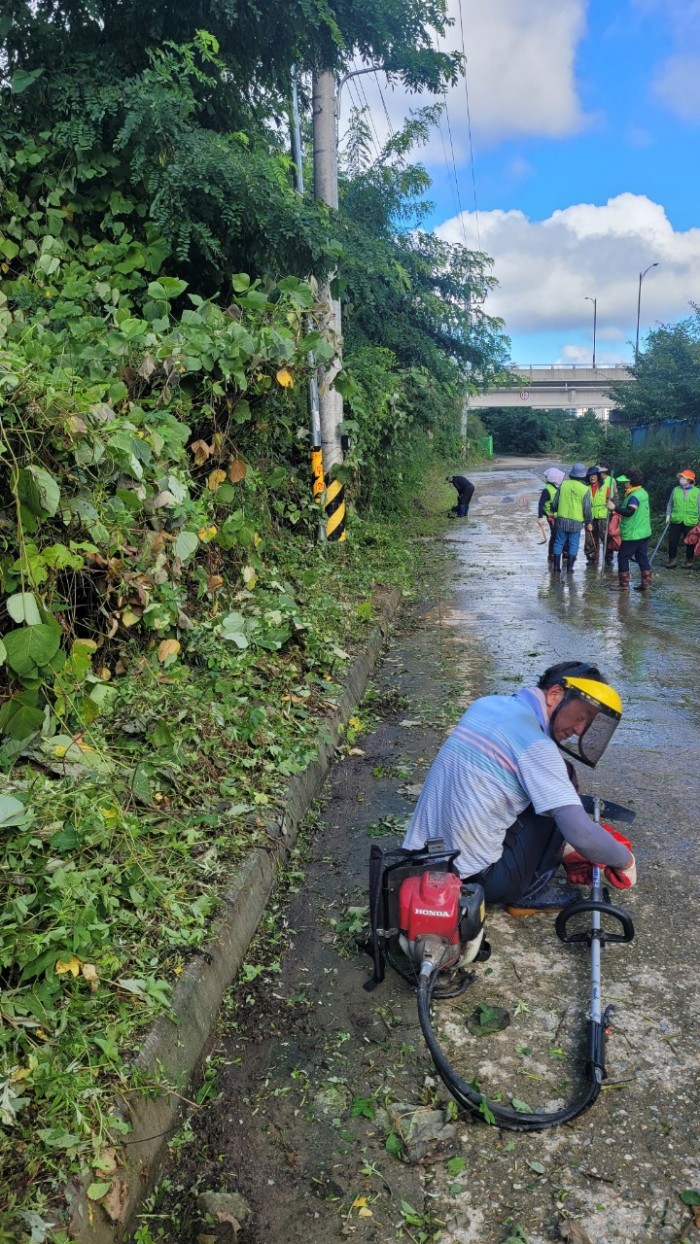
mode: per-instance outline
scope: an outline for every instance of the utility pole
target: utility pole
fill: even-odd
[[[336,350],[335,356],[319,375],[319,395],[321,438],[325,484],[326,536],[329,541],[344,541],[346,537],[346,522],[344,488],[340,480],[332,478],[332,469],[344,461],[340,429],[343,417],[343,397],[331,387],[342,366],[342,331],[340,302],[332,297],[330,278],[319,285],[319,300],[326,309],[324,327]],[[314,74],[312,92],[314,165],[314,196],[333,209],[338,209],[338,100],[335,74],[328,69]]]
[[[319,396],[316,364],[312,353],[308,357],[312,371],[308,383],[308,400],[312,490],[313,499],[320,501],[325,488],[323,466]],[[300,116],[296,68],[292,66],[292,142],[295,167],[295,182],[297,191],[302,198],[304,190],[303,159]],[[321,538],[325,539],[325,524],[320,526]]]

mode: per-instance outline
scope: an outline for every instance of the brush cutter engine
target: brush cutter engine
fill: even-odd
[[[474,978],[463,970],[476,960],[489,958],[490,948],[484,936],[485,905],[483,886],[463,882],[456,869],[457,851],[445,851],[443,840],[434,839],[417,851],[385,851],[374,845],[370,857],[370,892],[371,936],[363,943],[374,959],[374,976],[364,987],[371,990],[384,979],[386,960],[415,988],[423,965],[428,963],[435,972],[462,972],[463,980],[457,987],[459,992]]]
[[[417,875],[406,878],[401,884],[399,892],[399,944],[406,957],[419,967],[426,960],[443,970],[472,963],[477,957],[484,941],[484,895],[482,886],[464,884],[454,873],[442,870],[426,870]]]

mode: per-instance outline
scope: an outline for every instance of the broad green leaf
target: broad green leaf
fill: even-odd
[[[236,293],[243,293],[249,289],[251,283],[250,276],[244,273],[240,273],[232,275],[231,280],[232,287]]]
[[[7,634],[4,638],[8,664],[21,677],[33,678],[41,677],[41,667],[46,666],[56,655],[60,646],[60,634],[49,625],[42,623],[20,628]]]
[[[87,1195],[90,1200],[98,1201],[108,1193],[112,1185],[111,1181],[107,1182],[95,1182],[90,1184],[87,1189]]]
[[[23,804],[12,796],[0,795],[0,828],[4,828],[17,824],[18,815],[21,819],[25,816],[26,810]]]
[[[10,84],[13,94],[17,95],[22,93],[30,87],[44,72],[44,67],[40,67],[32,70],[19,69],[15,71],[10,80]]]
[[[532,1113],[531,1107],[527,1103],[520,1099],[516,1098],[511,1098],[511,1104],[515,1110],[520,1113]]]
[[[39,517],[47,516],[52,517],[56,515],[60,500],[60,488],[57,482],[50,473],[41,467],[32,465],[21,470],[18,477],[18,491],[20,499],[27,505],[31,512]]]
[[[19,592],[7,598],[6,607],[11,618],[18,624],[36,625],[41,623],[41,615],[34,594],[30,592]]]
[[[199,545],[199,540],[195,532],[181,531],[175,541],[173,548],[174,553],[182,562],[186,562],[196,551]]]
[[[41,729],[44,719],[44,713],[39,709],[14,699],[6,701],[0,710],[0,732],[9,738],[20,741],[26,739],[35,732]]]
[[[685,1204],[693,1206],[696,1205],[700,1205],[700,1191],[689,1189],[691,1190],[686,1190],[680,1193],[680,1198]]]
[[[7,658],[7,652],[4,643],[0,639],[0,666],[4,664]]]

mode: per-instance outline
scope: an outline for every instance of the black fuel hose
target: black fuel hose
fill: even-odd
[[[458,1075],[450,1065],[441,1048],[433,1031],[430,1018],[430,1008],[439,971],[433,970],[429,974],[421,969],[418,985],[418,1013],[423,1035],[439,1075],[454,1098],[462,1108],[476,1114],[484,1121],[490,1121],[486,1112],[493,1116],[497,1128],[519,1131],[541,1131],[573,1120],[593,1106],[599,1094],[604,1071],[604,1031],[600,1024],[589,1021],[588,1085],[581,1098],[561,1110],[550,1112],[528,1113],[505,1108],[480,1093]]]

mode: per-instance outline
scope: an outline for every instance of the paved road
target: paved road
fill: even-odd
[[[194,1196],[204,1188],[241,1192],[253,1211],[236,1244],[327,1244],[345,1237],[380,1244],[396,1239],[462,1244],[544,1243],[565,1237],[577,1244],[696,1244],[700,1235],[679,1193],[700,1188],[696,884],[698,865],[697,799],[698,705],[693,686],[698,579],[659,574],[653,593],[619,597],[606,589],[609,576],[579,567],[566,581],[551,580],[534,516],[543,465],[510,462],[473,477],[477,490],[469,522],[451,524],[445,545],[423,546],[432,571],[431,597],[404,617],[370,697],[358,712],[364,729],[334,769],[319,828],[309,825],[304,848],[271,909],[264,935],[233,995],[216,1049],[219,1097],[192,1120],[155,1213],[171,1244],[218,1238],[198,1217]],[[604,999],[616,1005],[608,1056],[610,1082],[594,1110],[567,1128],[537,1136],[513,1135],[454,1118],[417,1028],[413,997],[401,981],[392,977],[373,995],[362,990],[369,964],[354,953],[351,928],[364,901],[366,860],[372,840],[394,845],[441,739],[471,699],[486,691],[508,692],[531,681],[544,666],[569,656],[598,660],[622,694],[626,714],[604,761],[584,785],[638,809],[633,831],[641,883],[627,899],[638,927],[634,945],[604,954]],[[475,1073],[485,1088],[541,1106],[566,1095],[578,1072],[587,985],[586,954],[559,946],[548,920],[515,921],[497,911],[488,918],[494,955],[467,996],[438,1013],[440,1034],[466,1079]],[[510,1011],[511,1027],[491,1038],[470,1037],[464,1022],[478,1001],[494,1002]],[[444,1130],[425,1150],[410,1140],[399,1160],[395,1140],[426,1120]]]

